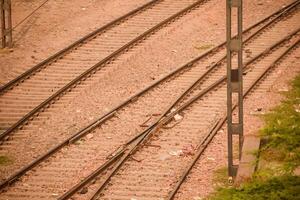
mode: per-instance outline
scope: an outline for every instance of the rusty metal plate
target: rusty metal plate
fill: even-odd
[[[241,132],[242,134],[242,125],[238,123],[232,123],[231,127],[232,131],[233,134],[236,135],[240,135]]]
[[[239,80],[239,70],[237,69],[231,69],[231,81],[234,82],[238,82]]]
[[[238,39],[232,39],[230,42],[230,50],[232,51],[236,51],[236,52],[241,50],[241,41]]]

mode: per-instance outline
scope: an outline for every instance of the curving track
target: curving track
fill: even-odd
[[[89,186],[90,194],[92,196],[96,189],[100,188],[99,193],[100,199],[126,199],[130,198],[139,199],[173,199],[172,189],[181,177],[181,173],[185,174],[190,162],[193,162],[193,157],[198,147],[202,153],[204,147],[216,132],[222,125],[225,121],[227,117],[223,117],[226,112],[226,98],[226,84],[219,84],[205,95],[199,98],[192,103],[185,109],[179,113],[185,118],[179,123],[172,119],[169,124],[165,124],[165,129],[161,129],[152,133],[152,140],[148,141],[145,146],[141,147],[133,154],[128,159],[123,165],[117,167],[119,170],[112,173],[112,178],[105,180],[99,179],[96,183]],[[295,48],[299,48],[300,41],[300,30],[292,37],[288,37],[284,42],[274,43],[272,50],[267,50],[259,57],[255,58],[255,63],[251,61],[248,66],[248,70],[245,76],[245,87],[249,92],[262,77],[262,74],[266,74],[273,67],[275,62],[288,52]],[[80,199],[80,194],[75,197]]]
[[[5,185],[15,178],[9,179],[12,174],[18,171],[25,166],[24,172],[25,171],[30,168],[28,165],[31,161],[40,157],[45,158],[45,153],[49,151],[54,152],[61,148],[63,146],[67,145],[73,137],[74,131],[69,131],[68,128],[71,124],[65,123],[63,125],[59,124],[66,132],[42,129],[43,126],[52,113],[56,113],[66,105],[69,99],[91,80],[90,78],[67,93],[62,96],[59,96],[59,102],[56,98],[54,106],[52,101],[50,102],[51,106],[47,104],[45,107],[51,107],[49,108],[43,108],[37,110],[35,116],[39,115],[32,120],[28,121],[25,120],[26,125],[22,130],[17,130],[7,139],[3,142],[0,148],[0,153],[14,158],[14,165],[6,166],[0,169],[0,177],[2,181],[0,186]],[[162,4],[160,8],[168,9],[173,3],[178,6],[180,5],[179,11],[149,30],[145,32],[143,36],[148,36],[152,33],[168,23],[196,7],[206,1],[174,1],[166,6],[166,2],[158,1]],[[105,73],[105,67],[93,76],[96,76]],[[103,120],[101,116],[95,123],[99,123]],[[175,12],[175,6],[174,8],[167,12]],[[105,66],[111,66],[109,63]],[[25,101],[23,105],[27,105]],[[118,60],[116,57],[116,63]],[[160,12],[164,11],[166,10],[162,10]],[[34,164],[38,162],[33,162]]]
[[[53,103],[56,102],[67,93],[76,93],[71,90],[75,87],[87,85],[91,81],[91,77],[96,78],[105,72],[105,67],[127,51],[152,34],[161,28],[192,9],[200,5],[205,0],[153,0],[122,17],[101,28],[87,36],[36,66],[0,89],[1,94],[0,103],[0,140],[6,139],[14,131],[18,128],[27,123],[42,112]]]
[[[227,136],[218,131],[221,129],[227,129],[224,125],[227,119],[225,112],[222,117],[217,120],[216,126],[211,127],[207,132],[204,138],[200,143],[191,161],[186,166],[184,170],[183,169],[177,181],[173,186],[171,191],[166,199],[170,200],[173,199],[189,199],[194,193],[189,189],[192,184],[196,182],[203,188],[206,183],[201,184],[208,179],[199,179],[199,176],[207,176],[209,181],[211,173],[216,169],[214,165],[218,165],[217,163],[209,160],[218,155],[214,152],[216,145],[220,145],[220,138]],[[250,101],[257,100],[257,96],[263,97],[272,87],[278,77],[278,73],[282,70],[287,70],[286,66],[290,63],[296,64],[300,62],[297,56],[300,52],[300,47],[299,32],[297,39],[291,37],[292,41],[283,44],[287,45],[285,49],[281,47],[281,53],[277,53],[277,57],[272,62],[270,58],[267,60],[260,60],[255,64],[264,65],[267,63],[266,68],[260,70],[251,75],[257,78],[244,90],[244,98]],[[209,146],[216,135],[219,139],[214,140],[215,145]],[[207,190],[206,194],[208,194],[212,191]],[[238,158],[234,161],[238,164]],[[236,109],[236,104],[233,105]]]
[[[164,124],[174,117],[165,117],[163,123],[156,121],[163,118],[162,113],[169,113],[171,104],[175,101],[175,108],[184,109],[189,101],[193,102],[193,109],[182,110],[183,120],[166,125],[170,128],[155,133],[156,139],[138,151],[133,158],[121,166],[121,171],[112,180],[113,185],[102,194],[109,199],[148,198],[161,198],[167,195],[171,185],[175,183],[184,165],[177,166],[173,159],[180,159],[183,164],[191,160],[191,156],[181,157],[171,157],[168,149],[176,153],[176,148],[183,147],[190,142],[197,144],[205,136],[198,131],[204,132],[212,126],[223,113],[225,86],[213,87],[217,92],[210,92],[209,86],[220,80],[225,73],[223,64],[224,46],[218,49],[204,59],[194,61],[187,64],[185,70],[180,70],[140,97],[136,98],[120,110],[109,115],[110,119],[95,129],[77,143],[66,147],[30,172],[0,196],[4,199],[42,199],[49,199],[56,198],[87,175],[92,172],[107,160],[107,156],[139,132],[146,130],[148,126]],[[269,63],[265,62],[257,68],[252,65],[250,61],[265,56],[264,61],[271,57],[271,61],[288,47],[284,46],[273,52],[264,51],[284,36],[291,33],[300,25],[297,19],[299,15],[299,6],[286,16],[284,20],[280,19],[263,28],[261,32],[248,40],[245,45],[247,51],[252,53],[246,57],[250,67],[245,79],[250,83],[255,77],[255,73],[259,73]],[[88,189],[83,191],[79,198],[84,198],[93,193],[99,183],[97,182]],[[141,138],[148,138],[148,132],[132,142],[133,144],[142,142]],[[199,93],[206,96],[199,100],[193,99]],[[180,101],[176,102],[177,96],[184,94]],[[188,93],[184,93],[191,84],[193,85]],[[284,45],[289,45],[293,44],[294,39]],[[144,170],[154,174],[148,176]],[[286,33],[286,28],[290,28],[290,32]],[[211,66],[207,72],[206,66]],[[135,146],[131,144],[129,150]],[[164,182],[167,178],[171,182]],[[137,174],[132,174],[132,169]],[[218,63],[212,65],[212,61]],[[151,194],[145,190],[151,190]],[[200,124],[199,118],[203,119]],[[175,167],[170,167],[171,163]],[[143,183],[145,187],[141,187]],[[147,187],[150,183],[151,187]]]
[[[212,84],[210,88],[203,94],[203,90],[198,90],[197,95],[193,95],[193,99],[188,103],[184,101],[182,103],[183,108],[180,108],[180,103],[176,106],[179,113],[184,119],[178,123],[172,118],[162,123],[165,128],[152,131],[152,139],[145,142],[145,146],[139,147],[128,147],[127,152],[121,159],[120,164],[117,161],[112,172],[108,170],[110,176],[106,178],[105,175],[93,184],[89,186],[89,199],[97,190],[101,199],[172,199],[176,191],[172,195],[172,189],[181,186],[176,186],[177,182],[190,166],[189,163],[193,161],[193,155],[196,154],[196,149],[200,148],[200,154],[216,132],[227,119],[223,116],[226,112],[226,93],[225,76]],[[250,50],[254,53],[254,57],[248,60],[246,66],[244,86],[248,89],[247,94],[270,69],[275,66],[274,64],[290,51],[299,47],[300,41],[300,23],[288,23],[296,20],[300,15],[295,15],[292,21],[287,20],[269,30],[256,39],[256,42],[264,42],[265,47],[264,50],[260,49],[257,43],[253,43],[254,48]],[[298,27],[298,29],[289,36],[282,38],[284,30],[280,31],[280,27],[286,30],[287,27]],[[79,194],[74,197],[81,199]],[[273,34],[278,31],[278,36]],[[125,158],[128,154],[128,160]]]

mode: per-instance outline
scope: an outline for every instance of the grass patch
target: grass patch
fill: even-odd
[[[271,200],[300,200],[300,176],[293,176],[294,169],[299,168],[300,162],[300,74],[291,82],[291,90],[284,93],[285,99],[269,113],[264,115],[264,119],[266,124],[261,131],[261,135],[265,140],[266,142],[260,151],[260,159],[259,161],[262,167],[255,174],[250,182],[245,183],[239,187],[232,187],[224,185],[206,199],[213,200],[262,200],[266,199]]]
[[[283,162],[286,170],[291,172],[300,165],[300,76],[297,76],[295,80],[292,83],[292,89],[284,94],[286,98],[280,105],[276,107],[269,113],[264,116],[266,124],[261,132],[262,136],[267,139],[267,144],[262,148],[261,153],[263,158],[267,160],[274,160]]]
[[[12,161],[9,157],[1,155],[0,158],[0,166],[4,166],[8,165],[12,163]]]
[[[229,186],[228,177],[227,172],[228,174],[228,169],[227,167],[223,167],[214,171],[213,177],[213,181],[217,187],[225,187]]]
[[[257,179],[245,184],[239,188],[221,188],[214,194],[207,199],[211,200],[266,200],[264,199],[273,200],[299,200],[300,192],[300,177],[294,176],[284,175],[286,176],[274,177],[265,181]]]

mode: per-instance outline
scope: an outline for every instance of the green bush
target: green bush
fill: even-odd
[[[296,167],[300,166],[300,76],[297,76],[295,80],[292,83],[292,89],[286,93],[287,99],[283,101],[280,105],[273,109],[270,113],[265,115],[266,124],[262,131],[262,135],[267,139],[267,145],[262,148],[263,153],[267,154],[266,158],[278,160],[285,161],[287,165],[289,170],[292,171]]]
[[[284,175],[286,176],[275,177],[265,181],[258,180],[254,180],[241,186],[240,188],[221,188],[214,194],[207,199],[220,200],[300,200],[300,177],[294,176]]]
[[[300,166],[300,74],[292,83],[292,89],[285,93],[286,98],[280,105],[276,107],[269,113],[264,116],[266,124],[261,132],[263,137],[266,139],[266,143],[260,151],[261,159],[266,160],[270,166],[261,169],[255,174],[250,182],[244,184],[237,188],[235,187],[226,187],[220,188],[207,199],[214,200],[294,200],[300,200],[300,177],[292,175],[295,168]]]

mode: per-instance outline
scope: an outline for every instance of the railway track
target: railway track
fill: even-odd
[[[174,78],[187,70],[194,67],[193,64],[202,59],[207,59],[202,62],[203,65],[208,66],[212,65],[211,69],[209,71],[213,70],[217,65],[213,65],[211,63],[219,58],[217,57],[222,57],[221,53],[224,49],[224,43],[214,48],[210,51],[174,71],[165,77],[159,80],[154,84],[148,87],[144,90],[130,98],[113,109],[100,117],[90,125],[75,133],[73,132],[63,132],[55,130],[49,130],[39,124],[39,121],[35,122],[36,124],[26,126],[26,129],[17,132],[7,141],[3,143],[0,150],[0,154],[5,155],[14,159],[14,164],[12,165],[5,166],[0,169],[2,182],[0,188],[4,187],[12,182],[29,170],[65,146],[81,138],[91,130],[105,122],[109,118],[114,116],[117,112],[122,110],[125,106],[129,105],[134,99],[138,99],[142,95],[146,95],[148,91],[156,87],[160,87],[161,84]],[[292,5],[282,10],[254,25],[245,32],[246,35],[256,31],[254,29],[263,29],[264,25],[266,27],[276,20],[294,9],[294,5]],[[173,88],[179,93],[182,88],[177,88],[178,84],[174,82]],[[172,91],[165,92],[173,94],[167,98],[172,98],[172,96],[177,94]],[[179,83],[183,88],[188,82]],[[60,126],[66,126],[66,130],[68,126],[67,122]],[[141,118],[149,118],[146,116],[138,116]],[[45,116],[40,116],[35,119],[38,119]],[[197,70],[191,73],[198,73]],[[164,94],[163,90],[160,94]],[[164,99],[162,101],[168,101]]]
[[[202,60],[202,58],[189,63],[184,67],[189,70],[179,70],[173,74],[165,81],[157,87],[139,98],[132,98],[129,105],[121,109],[117,112],[112,112],[102,118],[89,127],[80,132],[74,137],[61,144],[65,145],[88,133],[90,133],[76,144],[70,145],[51,157],[45,162],[32,171],[28,172],[24,177],[9,188],[8,191],[3,193],[3,198],[22,199],[56,198],[77,182],[74,177],[80,180],[86,176],[90,171],[94,171],[96,167],[107,160],[107,155],[122,145],[138,132],[148,130],[147,126],[154,127],[159,121],[161,114],[176,99],[178,95],[186,90],[187,86],[194,84],[193,91],[186,94],[184,92],[183,100],[175,104],[180,107],[182,103],[190,100],[194,97],[193,92],[194,92],[201,91],[219,78],[225,72],[222,66],[223,60],[222,44],[217,52],[213,51],[215,55]],[[298,8],[286,16],[287,25],[280,28],[278,19],[268,25],[268,20],[264,22],[267,27],[261,27],[264,33],[260,32],[254,36],[249,36],[249,45],[253,45],[261,33],[265,38],[269,38],[272,31],[276,26],[280,31],[290,25],[295,17],[297,18]],[[275,37],[253,52],[253,55],[266,49],[263,49],[278,38]],[[15,177],[10,178],[8,182],[3,183],[3,187],[8,185],[26,172],[22,172]],[[212,66],[207,73],[203,66]],[[221,60],[215,64],[211,65],[214,60]],[[165,94],[165,96],[158,98],[161,94]],[[182,85],[182,88],[178,88],[177,85]],[[206,81],[208,73],[210,78]],[[197,79],[202,75],[201,81]],[[148,109],[148,113],[142,112]],[[139,136],[133,143],[139,140]],[[60,174],[65,174],[64,178]],[[272,28],[272,30],[267,30],[268,28]],[[46,156],[41,160],[45,160]],[[103,123],[106,119],[108,121]]]
[[[33,120],[30,116],[30,120],[23,123],[27,124],[20,130],[16,127],[11,135],[12,132],[5,132],[3,136],[8,133],[5,137],[9,136],[10,137],[5,139],[0,147],[0,154],[10,157],[14,160],[14,165],[6,166],[0,169],[0,176],[1,182],[5,181],[10,175],[40,156],[51,149],[57,150],[58,144],[64,143],[64,145],[68,143],[70,138],[78,129],[71,127],[75,123],[70,121],[60,124],[56,124],[54,130],[47,127],[47,120],[53,118],[54,113],[59,115],[60,110],[62,110],[69,100],[74,97],[74,94],[78,92],[87,84],[83,83],[72,89],[72,91],[65,94],[59,100],[55,100],[55,104],[49,103],[52,105],[46,105],[47,108],[41,108],[41,111],[37,110]],[[159,24],[150,30],[147,31],[148,36],[159,28],[176,19],[181,15],[207,1],[182,1],[178,3],[184,8]],[[100,106],[101,114],[105,114],[106,111]],[[25,104],[19,106],[15,105],[16,109],[22,106],[27,106],[26,102],[22,102]],[[99,73],[105,73],[105,68],[102,68]],[[114,65],[114,61],[112,64],[108,64],[106,68]],[[189,2],[189,4],[184,7],[184,2]],[[81,123],[78,127],[84,127]],[[119,61],[117,58],[115,62]],[[89,78],[86,82],[91,80]]]
[[[205,2],[205,0],[185,0],[181,1],[161,0],[153,0],[99,29],[83,38],[34,67],[2,87],[0,90],[0,105],[1,109],[0,114],[0,140],[6,140],[10,134],[30,121],[67,94],[76,94],[75,87],[81,88],[89,84],[93,80],[100,77],[105,70],[116,61],[118,57],[166,25]],[[70,99],[65,97],[63,100]]]
[[[275,60],[260,60],[255,64],[265,64],[266,68],[261,69],[253,74],[249,75],[252,82],[247,84],[249,85],[244,92],[244,98],[251,99],[251,96],[254,96],[258,94],[264,93],[271,88],[274,82],[278,76],[274,71],[278,68],[284,69],[286,66],[279,66],[285,64],[285,59],[288,57],[297,55],[297,52],[299,55],[300,45],[300,39],[299,34],[296,40],[295,37],[292,42],[285,42],[286,48],[281,48],[281,52],[276,55]],[[170,200],[175,199],[181,199],[181,197],[176,196],[179,191],[184,183],[189,184],[186,180],[188,176],[192,176],[191,173],[194,167],[201,167],[198,161],[215,136],[217,135],[219,130],[224,127],[227,117],[226,112],[224,112],[222,117],[219,118],[214,125],[208,130],[203,138],[198,145],[196,149],[192,159],[187,165],[179,177],[177,182],[169,193],[166,199]],[[237,107],[237,103],[235,103],[233,108],[236,109]],[[238,165],[238,158],[235,158],[237,163]],[[184,193],[184,190],[181,190],[181,193]],[[255,76],[255,79],[251,77],[251,76]]]
[[[88,191],[85,196],[77,193],[74,197],[76,199],[167,199],[173,199],[180,186],[209,143],[217,132],[222,126],[226,120],[226,101],[224,97],[226,93],[225,76],[209,86],[205,92],[201,91],[188,101],[177,107],[171,116],[164,115],[167,117],[160,122],[161,130],[157,127],[151,128],[143,133],[140,138],[127,146],[120,158],[114,160],[111,168],[108,168],[104,165],[100,167],[104,172],[98,179],[94,179],[83,191]],[[246,69],[250,69],[245,76],[245,97],[260,81],[267,74],[289,53],[300,46],[300,28],[294,33],[275,43],[267,50],[250,60],[246,65]],[[173,119],[178,113],[186,118],[179,123]],[[66,199],[67,195],[58,199]]]

